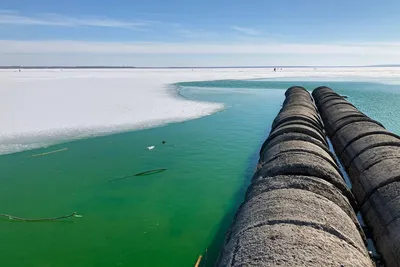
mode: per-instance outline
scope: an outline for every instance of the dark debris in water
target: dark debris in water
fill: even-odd
[[[156,169],[150,170],[143,172],[131,175],[124,176],[109,180],[109,182],[113,182],[123,180],[134,177],[141,176],[145,176],[157,174],[163,172],[167,170],[166,168],[159,168],[161,169]]]

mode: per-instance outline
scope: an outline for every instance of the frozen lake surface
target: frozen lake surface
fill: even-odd
[[[50,145],[70,140],[152,127],[167,123],[188,120],[212,114],[224,108],[224,104],[194,101],[182,98],[177,93],[173,84],[178,82],[232,79],[302,78],[312,79],[339,78],[350,80],[359,78],[373,81],[383,79],[396,83],[400,78],[400,68],[335,68],[315,69],[311,68],[299,69],[293,68],[275,72],[268,68],[246,69],[155,69],[87,69],[51,70],[37,69],[17,71],[13,70],[0,70],[0,154],[6,154]]]

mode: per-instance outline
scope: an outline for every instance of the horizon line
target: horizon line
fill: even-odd
[[[373,65],[332,65],[330,66],[318,65],[259,65],[253,66],[249,65],[243,66],[131,66],[103,65],[78,65],[74,66],[52,65],[8,65],[0,66],[0,69],[91,69],[108,69],[106,68],[115,69],[198,69],[237,68],[295,68],[322,68],[359,67],[400,67],[400,64],[375,64]]]

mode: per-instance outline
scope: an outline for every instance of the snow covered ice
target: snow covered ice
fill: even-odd
[[[231,79],[255,79],[289,77],[310,77],[314,79],[325,77],[363,77],[370,80],[382,78],[400,80],[400,68],[360,68],[292,69],[274,72],[269,68],[247,69],[94,69],[74,69],[64,70],[54,69],[50,70],[40,69],[24,70],[20,72],[13,70],[0,70],[0,154],[6,154],[45,146],[70,140],[152,127],[167,123],[188,120],[212,114],[224,108],[223,104],[193,101],[179,97],[171,85],[178,82]]]

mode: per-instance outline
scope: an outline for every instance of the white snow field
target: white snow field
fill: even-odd
[[[271,69],[249,68],[247,69],[86,69],[53,70],[37,69],[19,71],[14,69],[0,70],[0,154],[6,154],[50,145],[69,140],[152,127],[171,122],[177,122],[201,117],[212,114],[224,108],[223,104],[192,101],[179,97],[170,85],[177,82],[230,79],[255,79],[287,77],[304,77],[316,79],[326,77],[343,78],[363,77],[369,80],[378,80],[382,78],[400,80],[400,68],[365,68],[287,69],[275,72]]]

